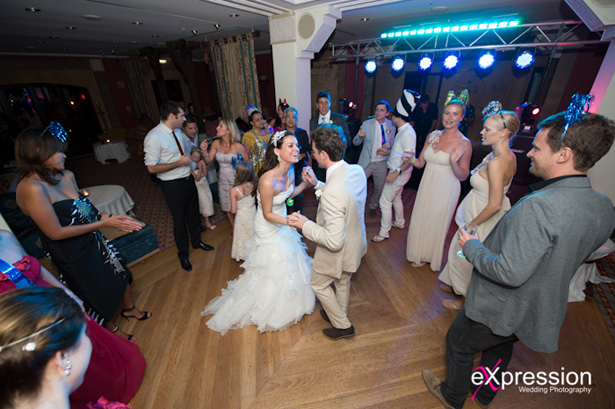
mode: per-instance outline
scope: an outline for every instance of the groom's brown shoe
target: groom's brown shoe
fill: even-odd
[[[346,329],[331,328],[323,329],[322,331],[324,335],[328,338],[332,340],[338,340],[344,338],[351,338],[355,336],[355,331],[352,325]]]
[[[320,309],[320,314],[323,319],[327,322],[329,323],[331,322],[325,310],[324,309]]]
[[[446,409],[454,409],[454,407],[446,400],[441,391],[441,382],[439,378],[438,378],[432,373],[428,370],[423,370],[422,375],[424,382],[428,389],[442,404]]]

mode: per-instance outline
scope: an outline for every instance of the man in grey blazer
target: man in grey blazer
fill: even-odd
[[[391,120],[385,118],[390,109],[390,105],[386,100],[382,100],[376,103],[374,117],[363,122],[357,134],[352,141],[355,146],[363,145],[358,163],[364,170],[366,178],[373,177],[374,185],[374,192],[370,200],[369,205],[370,215],[375,215],[387,174],[387,159],[395,137],[396,127]]]
[[[327,172],[327,184],[319,182],[308,169],[304,169],[304,179],[311,183],[321,193],[316,222],[311,221],[298,213],[293,213],[289,218],[289,225],[302,229],[304,236],[317,244],[312,271],[311,285],[323,308],[320,312],[323,319],[331,324],[333,328],[325,328],[322,333],[330,339],[352,338],[355,334],[355,330],[347,316],[351,276],[359,268],[361,260],[367,249],[364,216],[366,197],[366,178],[362,168],[357,165],[351,165],[342,160],[345,147],[344,140],[339,137],[340,128],[336,126],[325,125],[312,132],[313,157]],[[335,285],[335,293],[331,285]]]
[[[473,393],[473,399],[481,407],[486,407],[495,396],[512,355],[514,342],[520,340],[530,348],[539,352],[551,353],[557,350],[560,327],[566,314],[569,284],[576,270],[609,236],[615,224],[613,205],[609,199],[592,190],[586,172],[611,148],[615,135],[615,125],[612,120],[593,114],[583,114],[581,122],[575,122],[565,131],[565,112],[547,118],[540,125],[532,149],[527,155],[531,160],[530,172],[544,180],[531,186],[529,191],[499,222],[481,244],[477,236],[471,236],[461,229],[459,241],[465,256],[475,266],[465,304],[453,322],[446,336],[447,379],[442,382],[426,369],[422,376],[430,391],[448,408],[462,408],[469,388]],[[476,352],[482,352],[481,366],[476,368],[482,374],[472,373],[473,359]],[[492,379],[490,373],[497,372]]]
[[[350,134],[344,115],[330,111],[331,101],[330,93],[327,91],[319,91],[316,98],[318,114],[310,119],[310,133],[323,124],[332,124],[340,127],[343,132],[343,137],[344,141],[349,141],[350,137]],[[312,163],[314,173],[318,179],[318,180],[325,181],[326,175],[325,170],[321,168],[318,163]]]

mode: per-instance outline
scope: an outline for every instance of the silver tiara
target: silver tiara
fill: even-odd
[[[283,137],[287,135],[288,134],[284,131],[278,131],[276,132],[275,132],[271,139],[271,143],[275,146]]]
[[[62,318],[62,319],[54,323],[47,327],[21,339],[12,342],[4,346],[0,346],[0,352],[5,349],[18,344],[29,339],[41,334],[51,329],[66,320],[66,318]],[[25,351],[29,351],[30,352],[35,350],[37,345],[35,341],[32,341],[25,344],[21,349]]]

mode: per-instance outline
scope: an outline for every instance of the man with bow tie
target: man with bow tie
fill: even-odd
[[[319,91],[316,97],[318,114],[310,119],[310,133],[323,124],[331,124],[336,125],[342,128],[344,135],[340,135],[345,142],[349,140],[350,134],[344,115],[332,112],[330,109],[331,101],[330,93],[327,91]],[[326,171],[319,167],[317,163],[313,160],[312,164],[312,168],[318,179],[325,182],[326,175]]]

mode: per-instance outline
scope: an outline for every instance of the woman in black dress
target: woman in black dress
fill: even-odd
[[[18,165],[19,183],[17,187],[17,202],[22,211],[33,220],[39,229],[44,248],[49,252],[61,278],[72,291],[83,300],[87,312],[100,324],[115,333],[119,330],[112,320],[121,304],[123,308],[121,314],[126,319],[132,318],[144,320],[150,317],[151,313],[141,311],[135,307],[131,290],[132,274],[120,259],[120,254],[106,239],[98,229],[102,227],[110,227],[131,232],[140,229],[141,225],[131,217],[102,214],[78,190],[74,174],[64,168],[66,133],[59,123],[53,121],[47,129],[29,128],[18,134],[15,146],[15,155]],[[134,340],[134,336],[123,334],[130,340]]]

